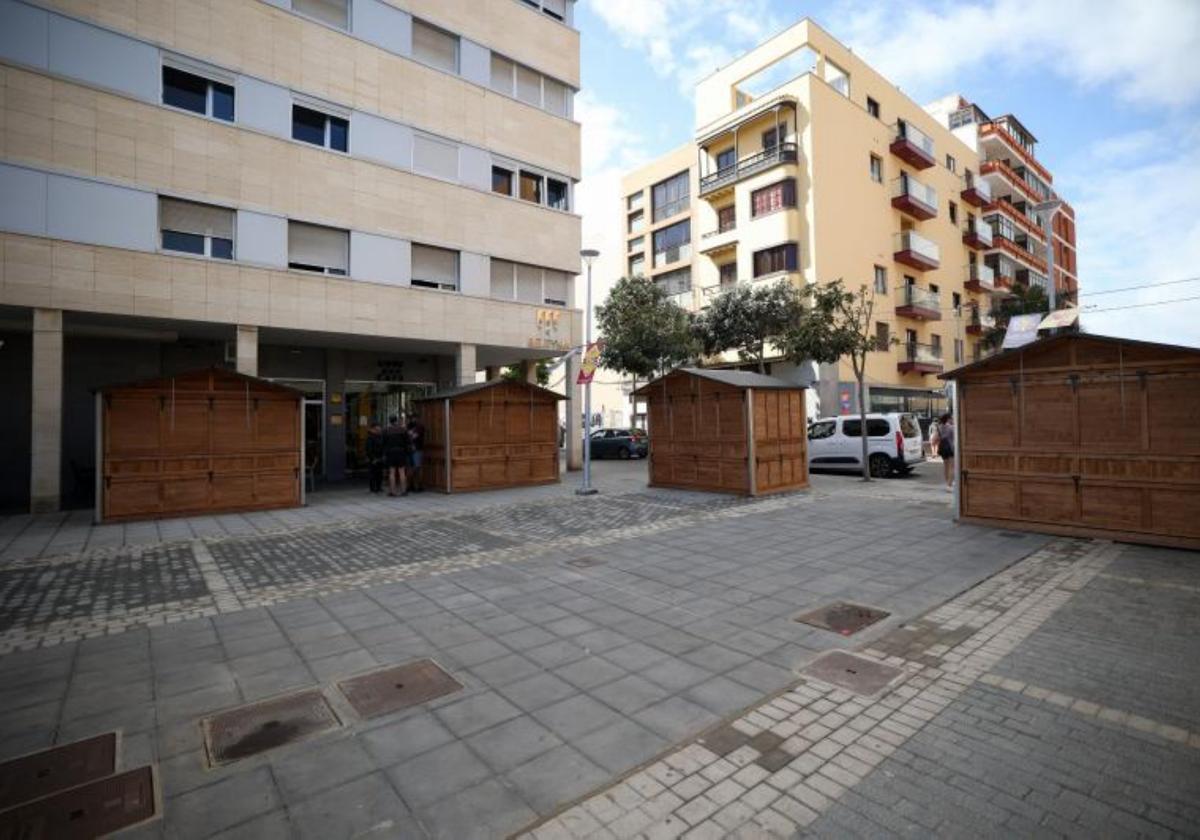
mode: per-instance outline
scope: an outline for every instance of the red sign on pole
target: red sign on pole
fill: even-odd
[[[602,342],[597,342],[588,346],[583,356],[581,363],[580,371],[577,378],[577,384],[582,385],[590,384],[594,378],[595,372],[599,365],[599,357],[602,346]]]

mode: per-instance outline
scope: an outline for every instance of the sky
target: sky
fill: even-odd
[[[812,18],[920,104],[955,91],[994,115],[1014,113],[1038,139],[1037,156],[1054,174],[1054,186],[1076,209],[1082,325],[1092,333],[1200,346],[1200,0],[958,0],[954,2],[871,0],[804,2],[797,0],[578,0],[575,22],[582,35],[582,86],[575,112],[583,127],[583,180],[577,191],[585,247],[599,248],[594,295],[598,304],[623,270],[619,182],[622,174],[686,142],[693,130],[693,83],[803,17]]]

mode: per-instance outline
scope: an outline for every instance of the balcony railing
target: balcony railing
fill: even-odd
[[[994,272],[989,266],[981,264],[969,264],[967,267],[966,278],[964,285],[967,291],[978,293],[989,293],[995,291]]]
[[[983,312],[977,307],[972,307],[969,319],[966,328],[967,334],[980,335],[994,328],[996,324],[996,320],[993,314]]]
[[[702,196],[779,164],[796,162],[799,156],[796,143],[783,143],[740,160],[740,161],[701,178],[699,191]]]
[[[935,373],[941,372],[943,365],[942,352],[940,346],[911,342],[904,344],[901,360],[897,366],[902,372]]]
[[[896,234],[894,246],[894,259],[899,262],[921,271],[937,268],[940,264],[940,250],[936,244],[913,231],[909,230]]]
[[[976,207],[983,207],[990,203],[992,195],[990,184],[982,178],[970,173],[964,177],[964,187],[960,194],[963,201]]]
[[[993,243],[992,226],[985,221],[969,221],[965,224],[962,239],[965,244],[979,250],[986,250],[992,247]]]
[[[691,243],[685,243],[680,245],[672,247],[662,251],[656,251],[653,256],[653,266],[656,268],[684,260],[690,259],[692,251]]]
[[[937,191],[931,187],[910,176],[903,175],[893,181],[892,192],[892,206],[919,220],[925,220],[930,219],[937,215],[938,203]]]
[[[922,170],[935,164],[933,140],[918,129],[906,122],[898,121],[896,129],[896,135],[890,146],[891,152],[918,169]]]
[[[904,317],[908,317],[920,320],[941,320],[940,295],[936,292],[913,285],[905,284],[898,289],[898,298],[896,306],[896,315]]]

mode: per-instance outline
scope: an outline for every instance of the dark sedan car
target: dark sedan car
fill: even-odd
[[[598,459],[612,457],[623,459],[647,457],[648,451],[648,436],[640,429],[600,429],[593,432],[590,439],[591,458]]]

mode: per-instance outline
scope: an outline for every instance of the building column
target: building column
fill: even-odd
[[[323,471],[325,479],[332,481],[342,481],[346,474],[345,382],[346,352],[338,348],[325,349],[325,425],[323,445],[323,455],[325,462]]]
[[[251,325],[236,325],[236,369],[238,373],[251,376],[258,376],[258,327]]]
[[[520,379],[530,384],[537,385],[537,360],[526,360],[521,363]]]
[[[38,308],[33,311],[32,369],[31,465],[30,508],[32,513],[52,512],[60,509],[61,499],[62,408],[63,398],[63,310]]]
[[[564,386],[566,397],[566,439],[567,469],[571,471],[581,470],[583,465],[583,452],[581,439],[583,404],[580,386],[576,384],[580,369],[581,360],[579,353],[573,353],[567,357]]]
[[[455,380],[454,384],[459,386],[474,383],[477,369],[476,364],[476,346],[472,344],[459,344],[455,359]]]
[[[502,370],[500,366],[487,366],[485,369],[485,377],[487,381],[491,381],[500,377]]]

